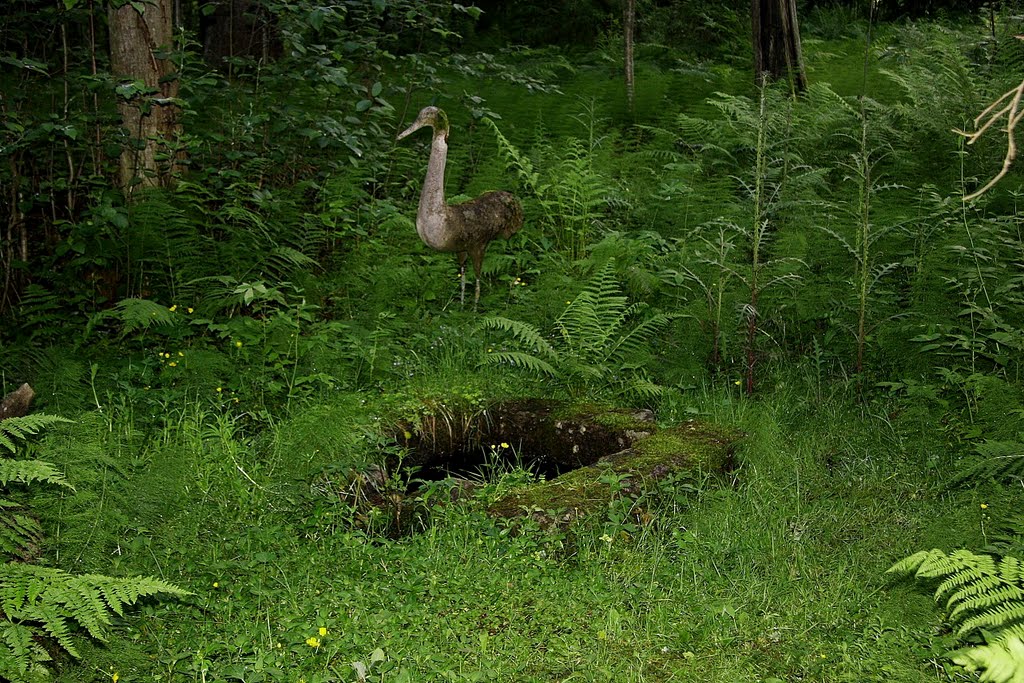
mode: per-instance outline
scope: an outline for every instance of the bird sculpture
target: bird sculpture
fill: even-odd
[[[429,106],[422,109],[413,123],[397,136],[398,141],[427,126],[433,129],[430,157],[417,213],[416,226],[418,234],[426,245],[441,252],[453,252],[457,254],[460,271],[460,301],[465,304],[465,264],[467,255],[471,258],[476,278],[474,306],[479,303],[481,270],[484,255],[489,243],[500,236],[508,239],[522,227],[523,211],[520,203],[512,194],[502,191],[492,191],[463,203],[448,205],[445,200],[444,179],[448,145],[449,125],[447,115],[437,107]]]

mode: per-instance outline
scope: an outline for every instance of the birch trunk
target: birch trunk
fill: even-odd
[[[143,11],[136,10],[130,3],[109,10],[111,67],[114,77],[122,82],[141,82],[149,92],[137,94],[129,99],[119,99],[118,108],[130,141],[121,152],[119,168],[119,182],[124,191],[129,194],[138,188],[169,186],[180,163],[179,155],[174,146],[180,132],[179,109],[172,99],[177,97],[179,88],[175,64],[168,58],[173,42],[173,0],[154,0],[143,5]]]

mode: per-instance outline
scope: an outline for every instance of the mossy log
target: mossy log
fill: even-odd
[[[404,465],[411,465],[444,477],[445,473],[462,471],[484,451],[495,452],[495,444],[509,444],[499,454],[547,475],[549,479],[525,487],[495,502],[488,511],[493,515],[506,518],[532,516],[545,525],[571,523],[591,513],[606,509],[611,496],[639,497],[652,486],[683,473],[695,474],[721,472],[731,467],[734,446],[741,436],[740,432],[696,421],[660,429],[650,411],[579,405],[544,399],[518,399],[498,402],[486,407],[464,405],[452,400],[424,405],[425,409],[416,421],[402,422],[395,430],[395,439],[405,449]],[[616,486],[613,492],[608,475],[615,475]]]
[[[551,480],[537,483],[508,494],[490,506],[489,514],[503,518],[530,517],[545,527],[569,525],[586,517],[606,510],[613,496],[638,498],[664,480],[685,474],[718,473],[732,468],[734,447],[743,434],[737,431],[695,421],[691,421],[669,428],[657,430],[633,440],[628,448],[600,458],[596,462],[565,473]]]

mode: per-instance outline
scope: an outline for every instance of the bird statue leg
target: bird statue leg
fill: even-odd
[[[459,262],[460,284],[460,305],[464,306],[465,298],[466,279],[465,276],[466,271],[465,264],[467,252],[459,252],[458,257]]]
[[[486,247],[486,243],[480,247],[472,248],[470,254],[472,261],[475,274],[475,288],[474,309],[475,311],[479,301],[481,290],[481,278],[482,264]]]

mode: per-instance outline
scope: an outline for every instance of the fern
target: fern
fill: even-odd
[[[51,637],[65,650],[75,658],[80,656],[74,642],[73,629],[78,628],[94,639],[105,641],[112,614],[124,617],[124,606],[133,604],[143,597],[164,594],[182,597],[190,593],[168,583],[151,577],[117,578],[94,574],[78,575],[70,574],[57,569],[18,563],[7,563],[0,571],[0,609],[3,615],[0,630],[10,631],[11,627],[29,628],[35,635],[45,634]],[[15,643],[7,642],[12,658],[24,660],[27,653]]]
[[[985,549],[994,553],[1002,555],[1012,554],[1018,556],[1024,553],[1024,511],[1017,511],[996,523],[990,534],[990,548]]]
[[[989,644],[964,649],[953,654],[952,660],[969,671],[984,670],[979,679],[984,683],[1024,683],[1024,628],[1012,628]]]
[[[551,358],[557,355],[555,350],[537,329],[527,323],[499,316],[493,316],[484,319],[481,324],[482,329],[497,329],[508,333],[534,351]]]
[[[954,486],[991,479],[1003,481],[1020,480],[1024,479],[1024,445],[1016,441],[1005,441],[989,440],[975,445],[975,450],[980,458],[971,462],[960,470],[952,480],[949,485]]]
[[[609,260],[591,279],[582,292],[569,302],[563,312],[555,321],[551,335],[547,336],[529,323],[496,316],[483,319],[481,328],[497,330],[511,336],[522,348],[489,352],[486,356],[486,363],[516,367],[557,379],[574,396],[596,389],[614,389],[621,393],[646,398],[658,395],[661,389],[643,374],[641,360],[651,339],[668,325],[674,316],[658,313],[632,324],[644,307],[640,304],[630,304],[614,274],[614,260]]]
[[[0,497],[0,553],[9,558],[24,559],[29,557],[42,539],[42,530],[40,524],[33,518],[23,513],[21,506],[14,502]]]
[[[21,417],[12,417],[0,421],[0,448],[5,448],[13,454],[16,449],[15,440],[23,440],[54,424],[71,421],[58,416],[42,414],[34,414]]]
[[[520,351],[500,351],[487,354],[487,361],[492,364],[503,364],[524,369],[530,371],[549,376],[554,377],[558,375],[557,370],[549,363],[532,354]]]
[[[1024,634],[1024,566],[1016,557],[1008,556],[998,559],[990,555],[973,553],[962,549],[949,554],[937,549],[916,553],[894,564],[886,573],[901,574],[913,573],[917,579],[941,580],[934,594],[936,602],[945,602],[949,624],[956,629],[956,636],[961,639],[979,634],[985,638],[987,645],[968,648],[952,654],[953,660],[971,670],[986,669],[980,680],[998,683],[1024,681],[1024,647],[1019,640]]]
[[[61,472],[49,463],[38,460],[1,460],[0,465],[0,485],[6,486],[10,483],[30,484],[36,481],[59,485],[73,490],[74,488]]]
[[[44,680],[47,676],[46,665],[51,658],[44,644],[47,637],[75,658],[79,657],[74,638],[75,630],[84,631],[87,636],[104,642],[113,615],[124,616],[124,608],[144,597],[160,594],[184,596],[187,592],[168,583],[150,577],[118,578],[92,574],[76,576],[57,569],[7,561],[0,570],[0,679],[18,682]],[[0,497],[0,550],[9,558],[26,556],[41,539],[41,530],[37,522],[12,501]],[[0,461],[0,487],[16,483],[27,485],[37,482],[51,483],[73,490],[72,485],[52,464],[38,460],[4,459]],[[56,416],[39,414],[0,421],[0,445],[15,453],[17,443],[53,424],[70,421]]]
[[[497,139],[499,151],[506,162],[506,168],[515,173],[524,189],[531,194],[537,194],[540,187],[540,177],[529,158],[518,150],[502,133],[495,122],[490,117],[485,117],[481,120],[491,128]]]

